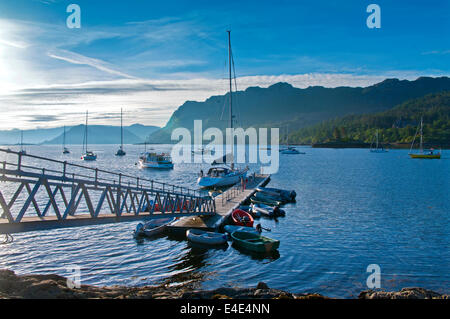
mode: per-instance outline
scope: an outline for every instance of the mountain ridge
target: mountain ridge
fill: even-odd
[[[289,130],[293,131],[334,118],[352,114],[367,114],[385,111],[409,99],[416,98],[429,94],[450,90],[450,77],[420,77],[415,80],[401,80],[394,78],[389,78],[370,86],[364,87],[350,87],[346,86],[331,88],[320,86],[311,86],[304,89],[297,88],[286,82],[278,82],[266,88],[258,87],[249,87],[242,91],[233,92],[233,99],[236,111],[234,114],[240,127],[285,127],[289,125]],[[194,120],[203,120],[203,129],[210,127],[224,128],[228,125],[229,112],[227,106],[229,102],[229,93],[209,97],[202,102],[196,101],[187,101],[178,107],[164,127],[154,132],[149,138],[149,142],[158,143],[170,143],[171,131],[178,127],[184,127],[192,131]]]

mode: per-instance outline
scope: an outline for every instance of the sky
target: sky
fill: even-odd
[[[226,30],[231,30],[238,89],[243,90],[250,86],[268,86],[282,80],[300,88],[316,85],[328,87],[347,86],[367,86],[381,81],[386,78],[415,79],[420,76],[450,76],[450,1],[444,0],[417,1],[363,0],[331,1],[318,0],[312,1],[265,1],[129,0],[125,1],[87,0],[0,0],[0,105],[2,112],[0,119],[0,129],[24,129],[53,127],[83,123],[85,110],[89,110],[91,124],[120,124],[120,108],[124,109],[125,124],[140,123],[150,125],[164,126],[173,111],[187,100],[202,101],[213,95],[224,94],[227,89],[227,37]],[[368,29],[366,7],[372,3],[378,4],[381,10],[381,28]],[[81,10],[81,28],[68,28],[66,22],[68,16],[67,5],[78,4]]]

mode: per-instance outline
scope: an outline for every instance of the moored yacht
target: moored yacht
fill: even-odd
[[[115,155],[118,156],[125,156],[126,154],[125,150],[124,152],[123,143],[123,129],[122,112],[122,108],[121,110],[121,144]]]
[[[202,170],[196,183],[203,188],[208,188],[228,186],[234,185],[247,176],[248,166],[244,169],[238,169],[234,167],[234,153],[233,146],[230,156],[226,155],[222,158],[225,160],[220,163],[230,163],[226,166],[216,167],[211,167],[205,176]],[[231,46],[231,31],[227,31],[228,35],[228,54],[229,64],[228,62],[229,70],[229,111],[230,109],[229,127],[233,129],[233,112],[232,71],[232,62],[233,64]],[[216,160],[211,164],[216,166]]]
[[[97,155],[93,152],[88,150],[88,111],[86,111],[86,117],[85,134],[83,144],[83,154],[81,157],[82,160],[87,161],[93,161],[97,159]]]
[[[414,159],[440,159],[441,157],[441,151],[437,151],[433,149],[435,148],[425,149],[423,147],[423,118],[421,118],[421,120],[420,125],[416,131],[416,133],[412,142],[409,154],[410,157]],[[415,153],[412,152],[416,136],[419,129],[420,129],[420,137],[419,152]]]
[[[211,167],[208,171],[206,175],[203,175],[203,172],[201,172],[197,182],[200,187],[207,188],[219,187],[230,186],[239,183],[244,177],[245,179],[248,169],[236,170],[230,167],[221,166],[219,167]]]
[[[377,128],[376,135],[376,144],[375,148],[372,147],[373,143],[372,143],[371,147],[370,152],[375,153],[384,153],[388,152],[383,146],[379,141],[378,129]]]

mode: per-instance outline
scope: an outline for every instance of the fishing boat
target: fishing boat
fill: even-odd
[[[66,128],[64,125],[63,141],[63,152],[61,153],[65,154],[69,154],[70,152],[66,146]]]
[[[200,173],[197,182],[200,187],[205,188],[221,187],[235,185],[245,178],[247,174],[248,168],[240,169],[235,168],[234,163],[234,151],[232,147],[231,156],[226,155],[221,159],[226,159],[220,162],[227,164],[227,166],[215,167],[211,167],[205,176],[202,170]],[[228,43],[229,89],[229,111],[230,115],[229,120],[229,126],[231,130],[233,127],[233,101],[232,78],[232,64],[231,37],[231,31],[228,31]],[[213,161],[212,165],[216,165],[217,161]]]
[[[236,231],[249,232],[255,234],[259,234],[259,231],[257,230],[253,227],[242,226],[232,225],[225,225],[224,228],[225,231],[230,234]]]
[[[254,220],[252,216],[248,213],[243,210],[239,209],[237,209],[233,211],[231,217],[234,225],[241,226],[253,227]]]
[[[298,151],[295,147],[289,146],[289,132],[288,127],[287,125],[286,143],[286,147],[285,149],[281,149],[280,152],[282,154],[306,154],[303,152]]]
[[[255,234],[248,232],[236,231],[230,234],[234,244],[241,248],[256,252],[263,252],[265,253],[274,251],[278,249],[281,241],[276,240],[263,236],[259,234]]]
[[[296,197],[297,194],[296,194],[295,190],[286,190],[274,188],[258,187],[255,189],[259,192],[268,194],[268,195],[281,197],[287,201],[295,201]]]
[[[139,164],[141,168],[164,169],[173,169],[174,165],[172,161],[171,157],[169,154],[161,153],[150,152],[146,152],[142,154],[141,154],[139,158]]]
[[[198,229],[190,229],[186,231],[186,236],[188,240],[188,241],[199,244],[208,245],[222,245],[227,243],[227,237],[225,234],[221,233],[214,232],[210,232]]]
[[[88,150],[88,111],[86,111],[86,117],[85,132],[83,144],[83,154],[81,157],[82,160],[87,161],[93,161],[97,159],[97,155],[93,152]]]
[[[134,234],[135,237],[143,236],[150,237],[158,235],[162,233],[167,228],[165,227],[177,219],[174,217],[172,218],[160,218],[151,220],[145,223],[139,223],[136,227]]]
[[[371,147],[373,146],[373,142],[372,142],[370,150],[370,152],[375,153],[385,153],[389,151],[385,150],[381,143],[379,143],[379,139],[378,128],[376,131],[376,141],[375,148]]]
[[[122,108],[121,110],[121,143],[120,147],[116,153],[115,155],[118,156],[125,156],[126,154],[126,153],[123,148],[123,125]]]
[[[267,217],[270,218],[279,217],[283,217],[286,215],[285,211],[281,209],[277,206],[272,207],[261,203],[254,203],[256,204],[252,204],[252,212],[261,216]]]
[[[417,129],[411,145],[409,156],[412,158],[417,159],[440,159],[441,157],[441,151],[435,151],[434,148],[426,149],[423,148],[423,117],[421,117],[420,125],[419,125]],[[419,130],[420,130],[420,139],[419,152],[417,153],[412,153],[413,148],[416,137]]]

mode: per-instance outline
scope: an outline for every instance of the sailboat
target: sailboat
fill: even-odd
[[[21,130],[20,148],[20,149],[19,153],[25,155],[26,153],[26,151],[23,146],[23,130]]]
[[[213,162],[211,167],[205,176],[201,170],[197,183],[200,187],[205,188],[221,187],[230,186],[240,182],[240,180],[245,178],[248,170],[248,168],[242,169],[236,169],[234,166],[234,147],[232,147],[231,153],[224,156],[219,162],[224,163],[230,162],[229,167],[225,166],[214,166],[216,161]],[[233,127],[233,110],[232,87],[232,62],[231,39],[231,31],[227,31],[228,35],[228,48],[229,70],[229,106],[230,114],[229,123],[231,130]]]
[[[379,139],[378,128],[376,131],[376,147],[374,148],[372,148],[372,142],[370,152],[375,153],[383,153],[388,152],[388,151],[384,149],[381,143],[379,143]]]
[[[303,152],[298,151],[295,147],[289,146],[289,130],[287,126],[286,144],[286,148],[281,150],[280,151],[281,154],[306,154]]]
[[[91,151],[88,150],[88,111],[86,111],[86,115],[85,134],[83,144],[83,154],[80,158],[86,161],[93,161],[97,159],[97,155]]]
[[[66,128],[64,125],[63,141],[63,154],[68,154],[71,152],[67,149],[69,148],[66,148]]]
[[[413,141],[411,145],[409,156],[412,158],[427,159],[440,159],[441,157],[441,151],[437,152],[432,148],[430,149],[423,149],[423,117],[421,117],[421,121],[416,131]],[[417,153],[412,153],[412,150],[414,145],[415,139],[417,135],[417,131],[419,130],[420,127],[420,141],[419,152]]]
[[[122,156],[126,155],[126,153],[123,149],[123,125],[122,108],[121,110],[121,145],[119,149],[116,153],[115,155],[118,156]]]

